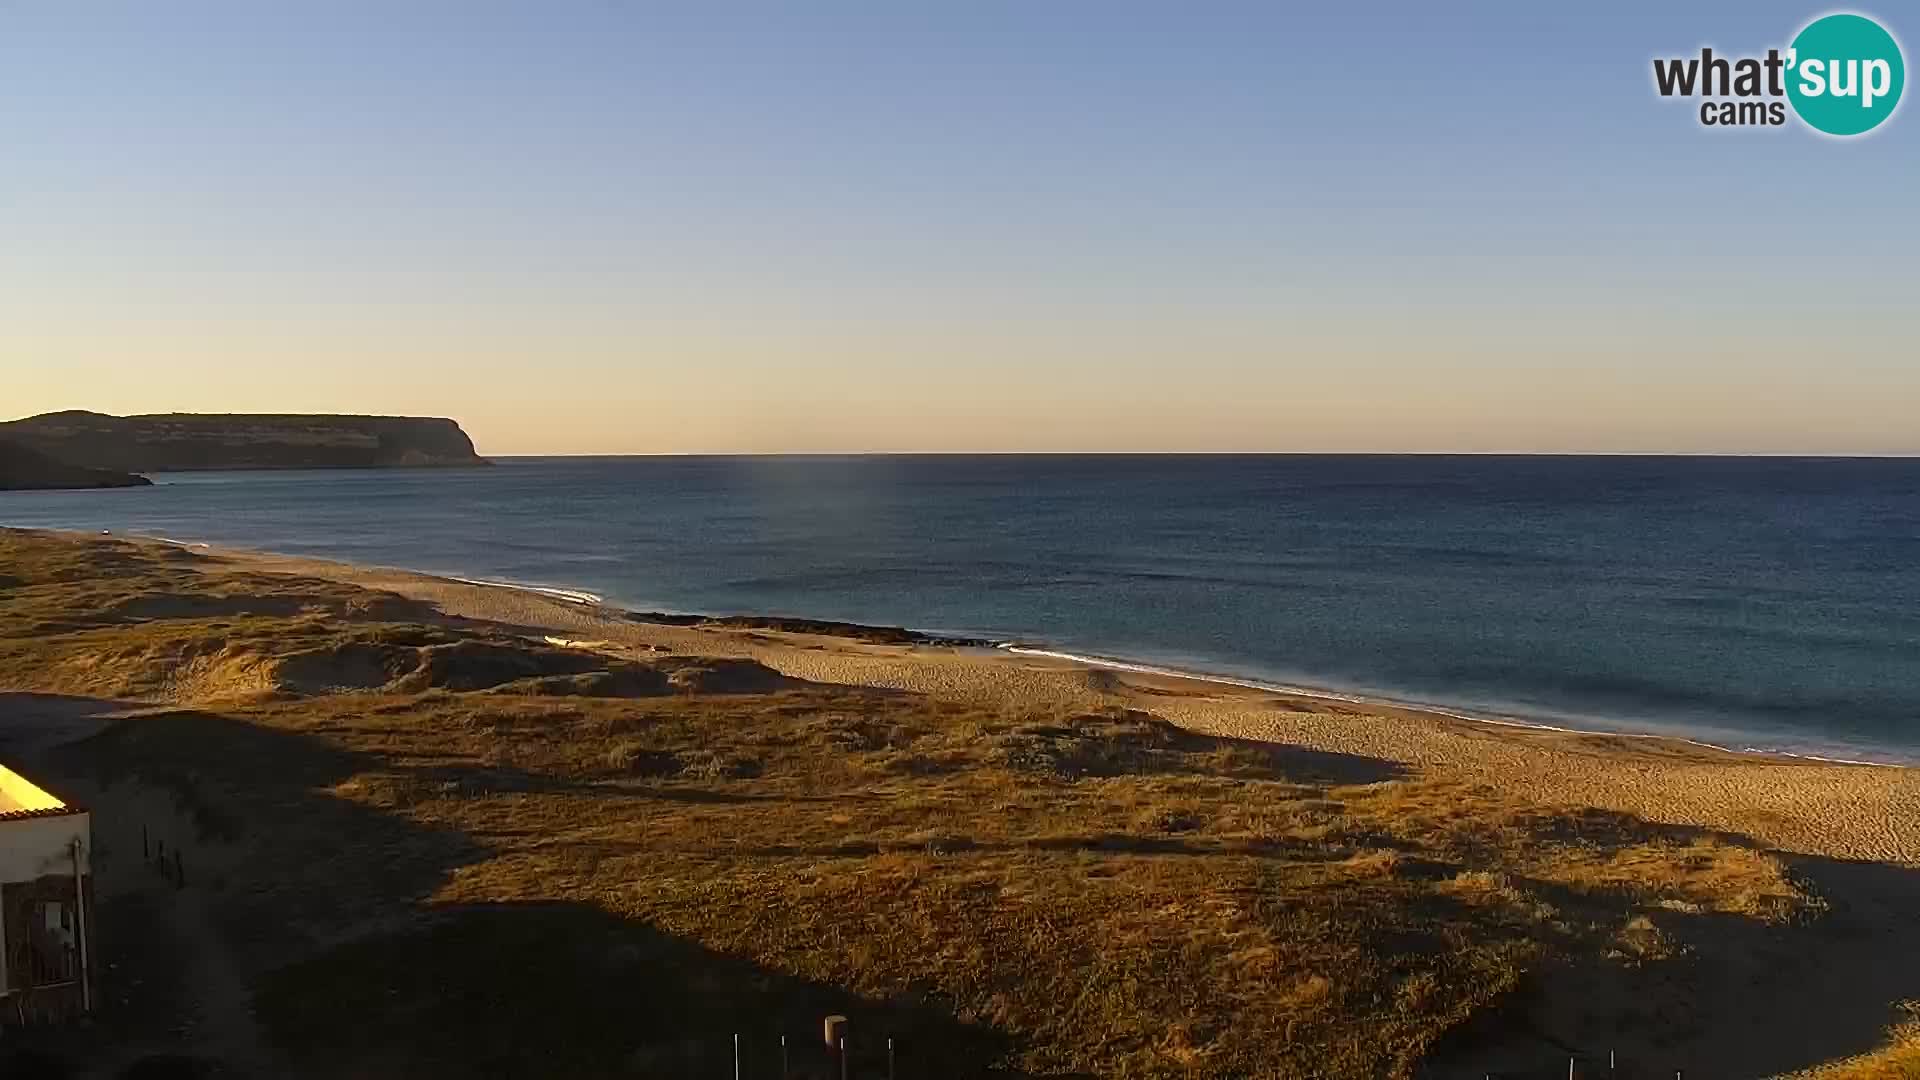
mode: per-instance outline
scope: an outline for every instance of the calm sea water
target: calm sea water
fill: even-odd
[[[1607,730],[1679,733],[1724,744],[1882,760],[1920,761],[1920,460],[1410,457],[971,457],[506,459],[490,470],[162,474],[153,489],[0,495],[0,523],[132,532],[591,591],[635,609],[793,614],[1026,640],[1062,650]]]

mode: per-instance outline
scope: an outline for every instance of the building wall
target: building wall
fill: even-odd
[[[90,874],[90,815],[83,811],[66,814],[8,819],[0,818],[0,883],[30,881],[46,874],[73,874],[72,842],[77,839],[81,844],[81,872]]]
[[[34,914],[49,902],[71,907],[69,935],[77,942],[83,935],[89,977],[99,969],[93,946],[90,814],[79,812],[21,817],[0,816],[0,996],[7,1002],[0,1019],[46,1020],[81,1012],[84,998],[77,981],[71,986],[42,989],[33,988],[32,960],[27,951],[29,941],[61,937],[61,931],[34,926]],[[84,899],[76,897],[74,844],[78,844],[78,868]]]
[[[97,937],[93,917],[93,881],[90,875],[77,882],[71,875],[49,875],[32,882],[0,883],[0,937],[4,937],[6,992],[0,995],[0,1023],[11,1021],[30,1023],[54,1022],[82,1014],[90,1006],[90,992],[100,965],[92,946]],[[57,921],[48,917],[56,910],[62,915]]]

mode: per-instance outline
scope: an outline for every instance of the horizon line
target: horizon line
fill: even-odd
[[[484,458],[555,458],[610,459],[670,457],[808,457],[831,458],[872,457],[1470,457],[1499,458],[1725,458],[1799,460],[1920,460],[1920,450],[1882,453],[1767,451],[1609,451],[1355,450],[1343,451],[1317,450],[873,450],[534,452],[505,453],[476,450]]]

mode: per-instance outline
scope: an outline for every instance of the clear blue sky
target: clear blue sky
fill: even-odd
[[[1650,58],[1698,51],[1765,52],[1825,8],[1800,4],[1328,4],[1304,15],[1277,4],[1092,3],[121,3],[0,1],[0,414],[62,408],[425,412],[458,416],[489,452],[1060,449],[1920,451],[1918,128],[1911,104],[1873,136],[1841,143],[1797,128],[1715,132],[1651,90]],[[1920,11],[1867,7],[1907,41],[1920,39]]]

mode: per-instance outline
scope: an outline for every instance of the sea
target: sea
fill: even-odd
[[[1920,459],[1805,459],[1766,457],[1229,456],[1020,456],[504,457],[486,469],[158,473],[150,489],[0,494],[0,525],[101,530],[382,565],[528,587],[639,610],[790,615],[921,629],[1102,662],[1443,709],[1489,720],[1621,733],[1674,735],[1730,748],[1879,763],[1920,765]]]

